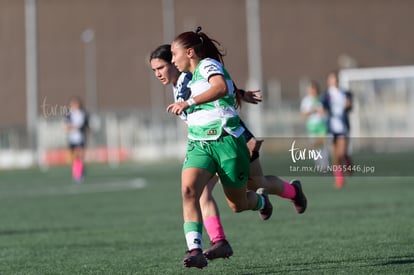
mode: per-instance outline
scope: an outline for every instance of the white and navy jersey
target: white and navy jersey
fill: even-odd
[[[173,91],[174,101],[176,102],[180,102],[185,101],[190,97],[191,93],[191,91],[188,85],[192,78],[192,74],[189,72],[184,72],[182,73],[181,73],[177,81],[176,85],[173,85]],[[187,114],[188,113],[184,112],[180,115],[180,117],[183,121],[187,121]]]
[[[349,109],[346,108],[346,103],[348,100],[352,100],[352,95],[350,92],[346,92],[340,89],[331,87],[321,98],[321,101],[325,109],[328,113],[328,131],[335,135],[348,135],[350,130],[349,115],[348,117]]]
[[[70,125],[71,127],[68,132],[67,136],[68,140],[68,143],[72,145],[80,145],[85,143],[86,135],[86,130],[88,127],[88,116],[86,112],[82,110],[76,109],[78,110],[71,110],[66,116],[66,123]]]

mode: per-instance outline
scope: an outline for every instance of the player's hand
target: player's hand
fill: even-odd
[[[69,132],[70,131],[75,129],[75,127],[74,126],[70,124],[66,124],[65,127],[65,131]]]
[[[243,100],[244,101],[253,104],[257,104],[260,102],[262,102],[262,96],[258,93],[262,92],[259,90],[248,90],[247,92],[246,90],[242,98]]]
[[[321,116],[324,116],[325,115],[325,111],[323,107],[322,106],[318,106],[320,107],[316,108],[315,113],[316,113]]]
[[[187,102],[185,101],[181,101],[183,102],[176,102],[167,106],[166,111],[170,113],[172,113],[176,115],[181,115],[189,106]]]

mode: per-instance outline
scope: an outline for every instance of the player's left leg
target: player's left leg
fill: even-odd
[[[344,174],[344,166],[343,166],[346,153],[346,137],[342,135],[338,135],[340,136],[337,136],[334,142],[334,147],[333,151],[334,155],[333,157],[334,165],[333,169],[334,169],[335,182],[335,186],[338,190],[339,189],[343,187],[345,183]]]
[[[211,247],[203,251],[204,254],[207,259],[212,260],[218,258],[227,258],[232,256],[233,252],[232,248],[227,240],[225,235],[224,228],[221,222],[219,211],[217,204],[212,194],[214,188],[218,180],[217,174],[209,182],[204,189],[202,194],[200,198],[200,204],[201,210],[203,217],[204,226],[210,239]]]
[[[307,200],[303,192],[301,184],[299,180],[295,180],[288,182],[284,180],[279,177],[272,175],[268,175],[264,176],[262,171],[261,164],[259,159],[255,159],[254,161],[250,163],[250,177],[248,183],[248,190],[256,190],[259,188],[265,188],[269,194],[273,194],[279,196],[283,198],[290,199],[294,205],[297,212],[301,214],[305,212],[307,205]]]
[[[80,182],[82,181],[84,174],[84,160],[83,162],[84,156],[84,151],[83,147],[79,146],[75,146],[73,150],[73,154],[72,171],[72,176],[75,181],[79,183]]]

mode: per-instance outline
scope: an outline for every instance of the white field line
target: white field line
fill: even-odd
[[[70,195],[77,194],[96,193],[113,192],[129,190],[140,189],[145,188],[147,184],[146,180],[142,178],[136,178],[131,180],[122,180],[110,182],[100,183],[73,183],[69,185],[54,186],[50,186],[43,188],[16,190],[12,193],[6,193],[0,194],[0,198],[11,197],[32,197],[41,196]]]

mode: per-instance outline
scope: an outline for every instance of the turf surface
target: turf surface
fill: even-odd
[[[335,191],[332,178],[327,176],[301,178],[309,201],[308,211],[303,215],[296,214],[291,203],[278,197],[271,197],[275,209],[273,218],[265,222],[260,220],[256,212],[250,211],[238,214],[232,213],[225,203],[221,187],[215,188],[215,196],[219,204],[226,233],[235,253],[230,259],[211,261],[206,269],[185,269],[181,263],[186,249],[182,226],[180,187],[179,177],[181,161],[171,160],[160,163],[137,164],[125,163],[114,169],[104,165],[89,165],[87,179],[81,186],[70,181],[70,167],[52,168],[45,172],[36,169],[13,171],[0,171],[0,274],[273,274],[414,274],[414,217],[413,213],[414,187],[413,176],[398,176],[398,171],[390,171],[390,176],[356,176],[349,178],[344,189]],[[290,160],[272,156],[264,156],[262,161],[266,174],[277,173],[276,168],[285,165]],[[375,165],[387,167],[390,156],[379,154],[371,157],[355,155],[355,159],[375,159]],[[404,159],[411,157],[406,154],[400,157]],[[209,245],[205,235],[204,244]]]

